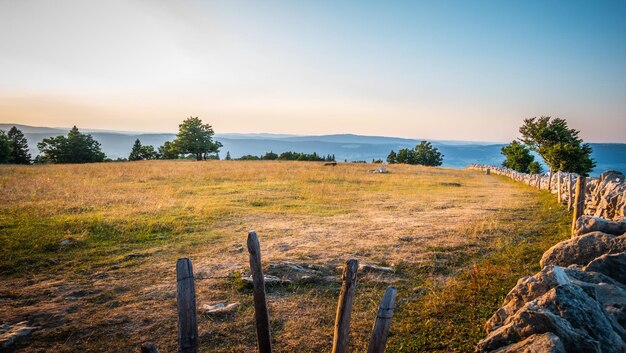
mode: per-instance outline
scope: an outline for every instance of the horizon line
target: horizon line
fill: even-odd
[[[506,144],[511,141],[498,140],[500,141],[486,140],[472,140],[452,139],[440,138],[430,139],[380,135],[365,135],[348,132],[340,132],[324,134],[315,134],[309,135],[303,134],[264,132],[235,132],[230,131],[226,132],[216,132],[215,135],[222,134],[257,135],[282,135],[292,137],[319,137],[339,135],[349,135],[363,137],[377,137],[401,139],[407,140],[422,141],[453,142],[463,142],[489,144]],[[119,130],[103,128],[81,128],[76,125],[72,125],[82,130],[89,130],[93,132],[113,133],[129,135],[165,134],[176,134],[176,132],[168,131],[147,131]],[[6,125],[23,126],[33,128],[38,128],[57,129],[70,130],[72,127],[50,126],[39,126],[8,122],[0,122],[0,125]],[[626,142],[584,141],[584,143],[605,144],[626,144]]]

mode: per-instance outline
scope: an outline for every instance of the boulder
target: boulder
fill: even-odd
[[[626,253],[620,253],[618,254],[606,254],[597,258],[591,262],[585,267],[585,271],[592,271],[597,273],[601,273],[626,286]]]
[[[626,331],[599,303],[580,287],[572,283],[556,286],[538,298],[527,303],[513,315],[507,318],[502,326],[493,331],[484,339],[479,342],[476,348],[477,352],[495,351],[500,352],[507,349],[512,352],[507,346],[515,345],[528,339],[527,344],[533,341],[530,337],[540,334],[551,333],[558,337],[565,351],[575,353],[601,352],[608,353],[622,353],[626,351]]]
[[[540,334],[535,334],[522,341],[499,349],[493,352],[502,353],[534,353],[538,352],[551,353],[567,353],[559,337],[550,332]]]
[[[597,231],[607,234],[620,235],[626,233],[626,220],[619,222],[612,221],[597,217],[587,216],[589,215],[583,215],[577,219],[572,237],[574,237]]]
[[[540,264],[542,267],[550,265],[567,266],[574,264],[584,266],[596,258],[606,254],[612,254],[626,252],[626,234],[619,236],[597,232],[593,232],[564,241],[553,246],[543,254]]]
[[[487,333],[494,331],[505,324],[507,320],[511,317],[527,303],[540,297],[552,289],[560,285],[574,284],[580,287],[608,310],[612,311],[612,316],[620,322],[626,314],[626,286],[615,280],[601,273],[592,272],[576,267],[565,268],[557,266],[547,266],[533,276],[528,276],[520,279],[515,287],[506,296],[502,307],[495,312],[485,325]]]

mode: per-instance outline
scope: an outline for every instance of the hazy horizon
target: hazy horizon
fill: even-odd
[[[0,3],[0,123],[144,132],[175,132],[180,121],[190,116],[199,116],[219,133],[267,133],[300,135],[351,134],[437,140],[506,142],[515,139],[524,118],[546,115],[568,119],[570,127],[580,130],[582,138],[590,142],[626,143],[626,1],[550,1],[505,2],[489,1],[466,2],[454,1],[378,3],[374,2],[276,2],[230,1],[226,2],[119,0],[104,2],[70,0],[54,2],[29,0]]]

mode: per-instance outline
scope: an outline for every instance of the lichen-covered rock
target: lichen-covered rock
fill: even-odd
[[[626,233],[626,220],[619,222],[612,221],[597,217],[587,216],[589,215],[583,215],[577,219],[572,237],[578,236],[597,231],[607,234],[617,235],[621,235]]]
[[[503,325],[490,333],[486,338],[479,342],[476,348],[477,352],[497,351],[525,340],[534,335],[551,332],[558,337],[566,352],[579,353],[597,352],[612,353],[622,353],[626,351],[626,331],[596,300],[580,287],[573,283],[556,286],[541,296],[527,303],[514,314],[506,319]]]
[[[626,234],[619,236],[597,232],[593,232],[564,241],[553,246],[543,254],[540,264],[542,267],[550,265],[567,266],[574,264],[584,266],[596,258],[606,254],[612,254],[626,252]]]

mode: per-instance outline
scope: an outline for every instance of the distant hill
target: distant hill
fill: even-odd
[[[338,161],[346,161],[385,159],[389,151],[415,146],[421,140],[391,137],[344,134],[313,136],[304,136],[260,133],[248,134],[228,133],[224,134],[216,134],[216,138],[224,145],[221,152],[222,158],[228,150],[233,158],[248,154],[259,155],[269,151],[280,153],[285,151],[316,152],[323,155],[334,154]],[[445,156],[443,165],[447,167],[461,168],[473,163],[500,164],[503,160],[500,150],[504,144],[483,142],[435,140],[431,141]],[[81,129],[81,131],[91,133],[102,145],[103,150],[109,158],[128,157],[133,143],[138,137],[144,145],[160,146],[166,141],[174,139],[175,133],[143,133],[88,129]],[[626,171],[626,144],[606,143],[592,143],[593,157],[598,164],[592,174],[598,174],[604,170],[613,169]],[[36,144],[45,138],[67,133],[69,128],[36,127],[16,124],[0,124],[0,130],[7,130],[15,125],[26,134],[33,157],[39,153]]]

